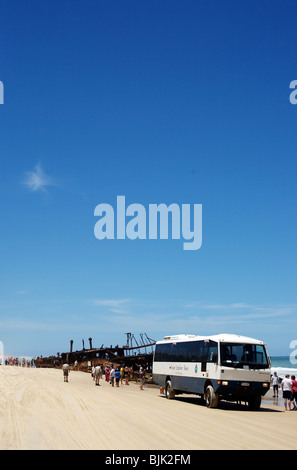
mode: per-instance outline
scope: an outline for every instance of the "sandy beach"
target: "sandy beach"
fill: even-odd
[[[1,450],[200,450],[233,450],[292,450],[297,448],[295,432],[297,412],[291,411],[285,412],[283,406],[277,406],[268,400],[264,400],[260,412],[251,412],[243,407],[239,408],[234,404],[221,403],[218,409],[207,409],[197,397],[184,395],[170,401],[160,395],[157,387],[146,386],[142,392],[135,383],[113,387],[102,379],[99,387],[95,386],[90,374],[71,370],[68,383],[64,383],[61,369],[42,369],[0,366],[0,374]]]

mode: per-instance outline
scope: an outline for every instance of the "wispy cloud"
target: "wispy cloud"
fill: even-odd
[[[33,170],[26,173],[23,183],[29,190],[33,192],[38,191],[44,191],[46,187],[50,186],[54,186],[55,184],[54,180],[44,172],[40,164],[38,163]]]
[[[123,314],[127,312],[126,311],[123,307],[123,306],[131,301],[130,299],[100,299],[98,300],[96,299],[91,301],[93,304],[99,306],[107,307],[109,311],[115,313],[119,314]]]
[[[214,320],[218,323],[231,323],[236,324],[241,323],[245,323],[256,320],[268,320],[273,318],[275,319],[295,314],[297,313],[297,305],[263,305],[249,304],[241,302],[237,302],[226,304],[207,303],[197,302],[187,303],[187,308],[189,312],[192,311],[197,317],[206,319],[210,321]],[[187,317],[192,317],[189,313]]]
[[[65,331],[69,330],[69,325],[56,323],[51,324],[46,322],[42,322],[31,320],[25,320],[21,318],[16,317],[12,319],[5,319],[0,321],[0,327],[3,329],[21,330],[42,331]],[[81,324],[80,327],[81,329]]]
[[[237,309],[235,310],[244,309],[252,309],[257,308],[257,305],[244,303],[245,302],[238,302],[227,304],[208,303],[198,302],[187,303],[187,308],[194,308],[192,307],[198,308],[196,307],[202,308],[208,310],[232,310]]]
[[[155,311],[137,312],[129,312],[125,315],[112,314],[106,317],[104,322],[105,326],[111,324],[110,330],[119,334],[124,331],[144,331],[149,334],[152,338],[159,339],[166,335],[173,334],[195,334],[199,335],[225,333],[234,333],[257,338],[265,338],[269,328],[274,335],[282,327],[285,318],[289,318],[293,329],[297,320],[296,316],[297,310],[294,306],[290,307],[274,306],[270,307],[256,308],[249,310],[241,309],[237,311],[235,309],[224,312],[220,308],[216,311],[212,309],[203,311],[195,311],[191,314],[182,310],[178,313],[174,314],[170,312],[160,314]]]
[[[18,290],[20,291],[16,291],[15,294],[18,295],[25,295],[29,293],[29,291],[27,290]]]

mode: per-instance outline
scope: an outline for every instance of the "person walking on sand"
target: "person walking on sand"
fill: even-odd
[[[125,381],[125,385],[129,385],[129,380],[130,374],[129,369],[126,365],[124,372]]]
[[[288,373],[282,381],[281,388],[282,386],[283,395],[285,410],[290,410],[291,406],[291,394],[292,382],[289,375]]]
[[[140,383],[140,390],[143,390],[143,388],[145,381],[145,369],[144,371],[142,367],[140,367],[139,375]]]
[[[101,368],[99,364],[95,367],[95,385],[97,386],[101,385],[99,384],[101,373]]]
[[[109,382],[110,374],[110,367],[107,365],[105,368],[105,379],[108,383]]]
[[[63,372],[64,382],[68,382],[69,370],[69,366],[66,362],[63,366]]]
[[[293,376],[292,374],[291,378],[292,386],[291,391],[292,393],[291,402],[293,406],[292,410],[296,410],[297,408],[297,382],[294,374]]]
[[[120,375],[121,385],[122,385],[124,378],[124,368],[123,365],[120,369]]]
[[[114,386],[115,374],[115,370],[112,364],[112,368],[110,372],[110,383],[112,386],[113,388]]]
[[[116,386],[119,387],[120,377],[121,379],[121,373],[118,367],[117,367],[115,371],[115,374]]]
[[[275,371],[271,379],[271,380],[273,387],[273,397],[277,396],[278,397],[279,380],[279,379],[276,372]]]

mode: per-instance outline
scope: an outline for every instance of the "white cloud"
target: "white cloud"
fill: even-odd
[[[253,309],[257,307],[256,305],[251,305],[241,302],[237,302],[239,303],[223,304],[200,304],[202,308],[207,309],[214,310],[243,309]],[[196,306],[192,304],[191,307]]]
[[[126,313],[126,311],[123,307],[123,306],[131,301],[130,299],[102,299],[104,300],[98,299],[100,300],[93,300],[92,302],[94,305],[107,307],[109,311],[114,312],[112,313],[122,314]]]
[[[23,183],[29,190],[33,192],[38,191],[44,191],[47,186],[51,186],[55,185],[55,183],[53,179],[47,175],[45,173],[42,168],[40,164],[37,164],[33,171],[27,172]]]

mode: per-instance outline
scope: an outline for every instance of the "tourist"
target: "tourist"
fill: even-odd
[[[290,409],[292,410],[296,410],[297,408],[297,382],[295,378],[295,375],[292,375],[291,378],[292,386],[291,391],[292,393],[291,402],[293,406],[294,407]]]
[[[115,374],[116,386],[119,387],[120,377],[121,379],[121,373],[118,367],[117,367],[115,371]]]
[[[281,388],[282,386],[283,395],[285,410],[290,410],[291,406],[291,394],[292,382],[290,379],[290,377],[288,373],[282,381]]]
[[[271,380],[273,387],[273,397],[277,396],[278,397],[279,380],[279,379],[276,372],[275,371],[271,379]]]
[[[125,385],[129,385],[130,372],[128,367],[126,366],[124,370],[125,384]]]
[[[100,385],[99,382],[101,374],[101,368],[99,364],[95,367],[95,385],[98,386]]]
[[[113,366],[113,364],[110,372],[110,383],[112,386],[113,388],[114,386],[115,374],[115,370]]]
[[[63,366],[63,370],[64,382],[68,382],[69,370],[69,366],[66,362]]]
[[[124,378],[124,368],[123,365],[120,369],[120,373],[121,385],[122,385]]]
[[[109,382],[110,374],[110,367],[107,365],[106,364],[105,371],[105,379],[108,383]]]
[[[140,390],[143,390],[143,388],[145,381],[145,371],[141,366],[140,369],[139,373],[140,385]]]

